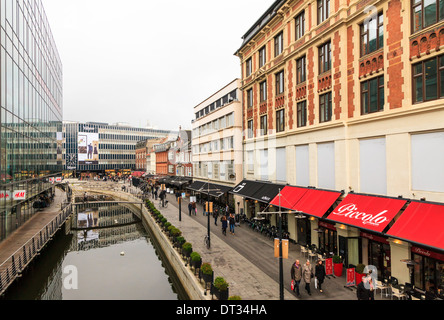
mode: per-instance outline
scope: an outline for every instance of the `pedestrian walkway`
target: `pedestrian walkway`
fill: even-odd
[[[182,206],[181,221],[179,221],[179,206],[174,195],[169,194],[167,197],[169,204],[167,208],[159,208],[159,201],[152,201],[167,219],[171,223],[181,230],[185,239],[193,245],[193,251],[197,251],[202,257],[203,261],[211,263],[215,272],[215,277],[220,276],[224,277],[230,285],[229,295],[239,295],[244,300],[280,300],[279,271],[279,259],[274,257],[273,241],[252,230],[246,225],[242,224],[235,227],[235,235],[231,235],[227,229],[227,236],[222,235],[221,222],[217,220],[217,227],[214,223],[214,218],[210,216],[211,248],[207,249],[204,243],[204,238],[207,233],[208,217],[203,215],[203,208],[201,204],[197,204],[197,215],[188,216],[188,199],[182,199]],[[311,284],[311,296],[307,294],[301,282],[300,289],[301,295],[299,299],[290,289],[290,271],[292,263],[298,258],[303,265],[308,258],[301,255],[299,245],[290,243],[289,258],[283,260],[284,300],[356,300],[356,292],[345,287],[345,276],[338,278],[332,277],[324,279],[323,294],[314,288],[314,280]],[[380,300],[379,292],[375,295],[375,299]]]
[[[58,188],[55,188],[55,194],[54,199],[49,206],[36,213],[27,221],[10,235],[4,241],[0,242],[0,272],[8,266],[6,262],[13,254],[19,250],[31,239],[37,234],[60,213],[62,204],[66,199],[66,194]]]

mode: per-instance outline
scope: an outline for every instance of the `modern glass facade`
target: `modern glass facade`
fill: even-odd
[[[147,128],[136,128],[125,125],[89,122],[84,123],[64,121],[63,126],[64,148],[65,152],[64,156],[65,162],[64,170],[76,173],[77,177],[81,173],[104,174],[107,170],[115,172],[126,170],[136,170],[136,145],[138,141],[162,138],[166,137],[170,135],[177,136],[177,132]]]
[[[62,65],[42,4],[41,0],[0,0],[0,62],[0,101],[1,105],[0,118],[1,135],[0,140],[1,151],[0,166],[0,241],[34,214],[33,203],[39,196],[52,188],[48,178],[62,172],[61,138],[63,112],[62,101]]]

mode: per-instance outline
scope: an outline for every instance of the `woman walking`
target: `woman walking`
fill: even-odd
[[[326,273],[325,270],[322,260],[318,260],[318,261],[315,268],[315,275],[317,283],[318,288],[321,293],[323,292],[322,287],[322,285],[324,281]]]
[[[313,278],[313,271],[309,261],[308,259],[306,263],[304,266],[302,273],[305,284],[305,288],[308,294],[311,295],[310,285],[311,281],[311,278]]]

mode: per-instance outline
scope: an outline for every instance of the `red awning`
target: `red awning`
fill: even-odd
[[[387,235],[397,238],[444,250],[444,205],[434,204],[423,202],[417,202],[415,201],[410,204],[397,220],[387,233]]]
[[[383,231],[402,208],[406,204],[406,200],[395,199],[391,198],[369,196],[354,194],[348,194],[345,199],[341,202],[327,218],[336,222],[354,226],[360,228],[382,233]]]
[[[282,208],[291,209],[292,209],[296,203],[300,200],[309,189],[289,186],[285,186],[281,191],[281,197],[279,197],[279,194],[269,203],[274,206],[279,206],[279,204]]]
[[[342,194],[340,192],[324,191],[325,190],[308,189],[301,199],[290,209],[298,211],[321,218]]]

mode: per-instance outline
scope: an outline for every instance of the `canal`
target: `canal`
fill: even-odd
[[[168,262],[164,261],[149,233],[130,209],[119,205],[93,205],[89,208],[81,208],[65,226],[58,232],[50,243],[41,253],[26,271],[8,290],[2,299],[7,300],[184,300],[188,299]]]

